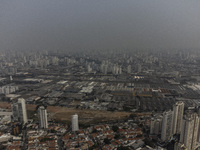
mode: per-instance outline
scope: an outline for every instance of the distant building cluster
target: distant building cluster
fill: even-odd
[[[7,94],[5,95],[12,93],[14,93],[19,90],[18,86],[6,85],[5,86],[1,86],[0,89],[0,94]]]

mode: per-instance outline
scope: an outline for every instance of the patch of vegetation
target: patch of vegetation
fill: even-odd
[[[28,118],[34,119],[32,120],[34,121],[38,121],[38,115],[34,115],[36,114],[36,111],[28,110],[27,109],[27,114]]]
[[[6,150],[6,146],[4,145],[0,145],[0,149],[2,150]]]
[[[42,142],[51,141],[55,139],[51,138],[43,138],[39,141]]]
[[[118,150],[130,150],[129,147],[121,146],[116,149]]]
[[[116,133],[114,137],[116,139],[120,139],[121,136],[120,133]]]
[[[119,127],[115,125],[111,127],[113,128],[111,129],[115,132],[118,132],[119,128]]]
[[[145,138],[143,141],[145,142],[145,144],[151,147],[155,148],[155,143],[153,142],[149,139]]]
[[[51,128],[50,133],[56,133],[57,131],[53,129],[52,130]]]
[[[99,148],[99,144],[97,143],[96,142],[93,146],[89,147],[89,150],[94,150],[98,148]]]
[[[111,140],[107,138],[105,138],[104,141],[105,144],[110,144],[111,142],[110,143]]]
[[[97,133],[97,129],[95,129],[91,132],[93,133]]]
[[[135,114],[130,114],[130,116],[129,117],[133,119],[138,116]]]
[[[90,124],[88,123],[79,123],[79,127],[81,128],[85,128],[90,127]]]

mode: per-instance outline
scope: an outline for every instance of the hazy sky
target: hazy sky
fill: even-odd
[[[26,50],[43,49],[49,50],[60,49],[72,50],[97,49],[123,49],[146,48],[177,48],[200,48],[200,0],[0,0],[0,50],[9,49],[22,49]]]

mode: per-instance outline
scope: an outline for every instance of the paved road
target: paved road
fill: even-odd
[[[6,116],[4,115],[10,116],[14,113],[10,112],[4,112],[0,111],[0,116]]]

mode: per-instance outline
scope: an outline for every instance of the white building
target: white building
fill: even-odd
[[[166,111],[168,112],[164,112],[163,116],[162,127],[161,136],[161,140],[164,141],[170,140],[170,139],[172,136],[172,111]]]
[[[108,65],[104,64],[102,66],[101,64],[101,69],[102,73],[107,74],[108,70]]]
[[[137,71],[139,74],[142,70],[142,67],[139,63],[137,66]]]
[[[162,118],[160,117],[158,118],[153,118],[151,119],[150,132],[151,135],[156,135],[160,134],[162,125]]]
[[[131,65],[128,65],[127,69],[127,73],[131,73]]]
[[[90,65],[88,65],[87,68],[88,73],[91,73],[92,71],[92,69]]]
[[[180,134],[181,130],[182,121],[183,117],[184,109],[184,103],[182,102],[176,102],[176,104],[174,104],[173,109],[173,119],[172,130],[172,134]]]
[[[23,98],[19,98],[18,101],[18,113],[19,121],[24,124],[27,123],[28,119],[27,118],[27,114],[25,100]]]
[[[40,128],[46,129],[47,128],[48,128],[47,111],[44,106],[40,106],[38,109],[39,123]]]
[[[15,86],[8,85],[0,87],[0,94],[8,94],[13,93],[19,90],[18,86]]]
[[[199,124],[199,118],[197,114],[195,113],[191,114],[187,114],[183,119],[181,132],[180,137],[180,143],[184,145],[187,149],[188,150],[193,150],[197,148],[197,140]]]
[[[79,129],[78,119],[78,115],[76,114],[74,115],[72,115],[72,131],[78,131]]]
[[[199,135],[198,133],[198,139],[197,139],[200,144],[200,120],[199,121],[199,127],[198,131]],[[199,119],[200,119],[200,107],[198,107],[198,111],[197,112]]]

